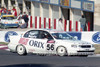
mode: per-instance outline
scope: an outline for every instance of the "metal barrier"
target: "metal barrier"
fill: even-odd
[[[27,27],[31,28],[35,28],[38,29],[36,28],[40,29],[38,28],[42,29],[40,28],[44,29],[46,28],[49,29],[57,29],[57,25],[59,25],[56,23],[60,22],[58,20],[60,19],[54,19],[43,17],[45,18],[39,17],[37,17],[37,16],[33,18],[34,17],[30,16],[30,20],[28,25],[30,25]],[[63,23],[63,30],[66,31],[73,31],[73,29],[71,28],[75,28],[75,30],[74,31],[79,32],[77,31],[82,31],[81,27],[80,22],[76,21],[75,23],[70,20],[64,20]],[[87,31],[90,31],[90,22],[88,22],[87,27]],[[74,25],[73,26],[73,24],[74,24]],[[76,27],[73,27],[74,26]]]

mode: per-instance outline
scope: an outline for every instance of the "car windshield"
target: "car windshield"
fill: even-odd
[[[66,40],[64,39],[71,40],[75,40],[75,38],[70,35],[66,33],[52,33],[53,37],[57,39]]]
[[[0,19],[10,20],[17,19],[14,17],[3,17]]]

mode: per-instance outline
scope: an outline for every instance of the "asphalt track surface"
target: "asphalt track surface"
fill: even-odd
[[[41,56],[30,54],[29,54],[25,56],[20,56],[16,53],[12,53],[8,51],[2,50],[0,50],[0,67],[100,67],[100,57],[86,57],[72,56],[71,57],[69,56],[62,57],[56,56]]]

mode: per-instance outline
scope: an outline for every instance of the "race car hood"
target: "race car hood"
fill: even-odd
[[[83,45],[91,44],[85,41],[77,40],[57,40],[57,42],[63,43],[61,42],[65,43],[69,44],[67,43],[74,44],[78,44],[76,45],[80,44],[82,45],[85,44]]]

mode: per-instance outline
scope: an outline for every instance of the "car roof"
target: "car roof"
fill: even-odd
[[[50,33],[65,33],[65,31],[61,31],[54,29],[29,29],[26,31],[35,30],[39,30],[46,31]]]

